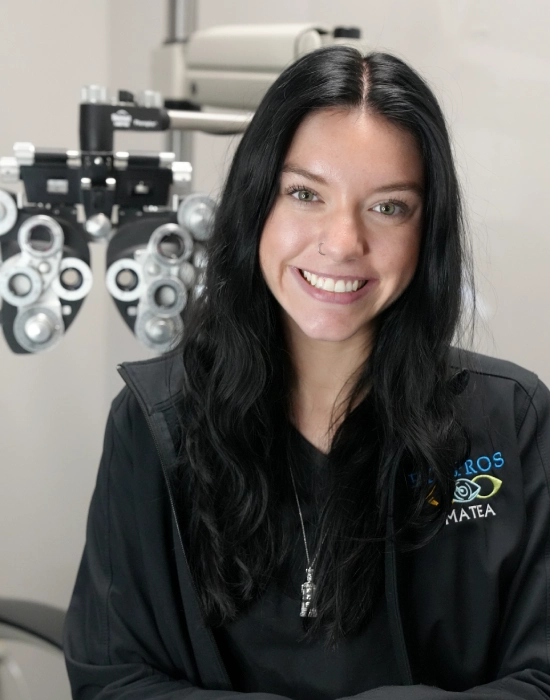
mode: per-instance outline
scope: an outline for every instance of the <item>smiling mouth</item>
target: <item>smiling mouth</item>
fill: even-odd
[[[345,280],[317,275],[306,270],[299,269],[301,276],[313,287],[326,291],[340,293],[353,292],[357,291],[366,285],[368,281],[365,279]]]

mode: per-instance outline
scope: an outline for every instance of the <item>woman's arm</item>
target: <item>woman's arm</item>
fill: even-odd
[[[103,453],[88,518],[86,544],[65,624],[64,645],[68,673],[74,700],[152,700],[189,698],[193,700],[241,699],[243,694],[229,690],[205,690],[194,686],[190,679],[197,671],[177,585],[177,576],[170,577],[171,557],[160,552],[155,559],[155,547],[147,538],[145,523],[152,524],[160,540],[165,535],[163,551],[169,553],[172,545],[169,527],[163,532],[162,518],[150,514],[162,512],[159,502],[162,497],[153,488],[149,497],[135,486],[142,477],[134,473],[147,465],[134,463],[116,426],[115,414],[119,422],[130,404],[127,389],[115,401],[107,423]],[[249,700],[288,700],[280,696],[263,693],[248,694]],[[172,516],[168,507],[166,520],[169,524]]]

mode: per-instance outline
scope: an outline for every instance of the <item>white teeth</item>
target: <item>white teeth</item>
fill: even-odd
[[[314,287],[328,291],[339,293],[357,291],[359,285],[364,286],[365,282],[357,280],[353,281],[336,280],[332,278],[324,278],[305,270],[301,270],[303,277]]]

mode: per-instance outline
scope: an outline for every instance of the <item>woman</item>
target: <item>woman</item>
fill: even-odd
[[[461,287],[466,270],[458,188],[445,123],[435,98],[422,79],[400,60],[378,52],[363,57],[352,48],[332,47],[309,54],[287,69],[269,90],[237,150],[216,219],[210,251],[205,293],[192,311],[182,347],[167,357],[120,367],[128,387],[114,400],[88,525],[87,542],[65,627],[67,665],[75,698],[237,698],[245,691],[253,698],[465,699],[550,697],[546,552],[550,527],[548,472],[550,451],[548,390],[532,374],[508,363],[450,349],[460,318]]]

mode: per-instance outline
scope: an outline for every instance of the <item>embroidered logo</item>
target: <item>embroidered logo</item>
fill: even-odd
[[[465,506],[475,501],[487,501],[498,493],[502,485],[503,481],[492,474],[486,473],[492,470],[500,471],[505,464],[505,459],[500,451],[490,455],[483,455],[474,460],[468,459],[454,471],[455,487],[452,503],[458,505],[447,515],[446,524],[496,515],[495,511],[489,503],[485,503]],[[437,507],[439,503],[434,496],[434,488],[427,496],[428,503]],[[410,483],[413,487],[417,480],[417,475],[413,473],[408,475]]]
[[[485,506],[481,505],[471,505],[466,508],[455,508],[447,515],[446,522],[448,526],[451,522],[458,523],[465,519],[466,520],[485,518],[496,515],[496,512],[488,502]]]
[[[453,503],[459,503],[463,504],[471,502],[477,498],[484,499],[488,499],[495,495],[499,490],[502,484],[502,480],[487,474],[481,474],[472,479],[460,478],[455,481],[455,489]],[[485,489],[481,487],[486,487],[485,480],[489,482],[491,490],[487,493],[480,493]]]
[[[456,480],[453,504],[460,504],[460,508],[455,508],[447,515],[446,526],[452,522],[457,523],[467,520],[483,518],[497,515],[489,503],[463,506],[477,500],[486,501],[496,495],[502,486],[502,480],[488,473],[491,469],[499,470],[504,466],[505,462],[501,452],[495,452],[492,456],[481,456],[475,462],[470,458],[455,471]],[[474,478],[465,478],[472,475]]]

